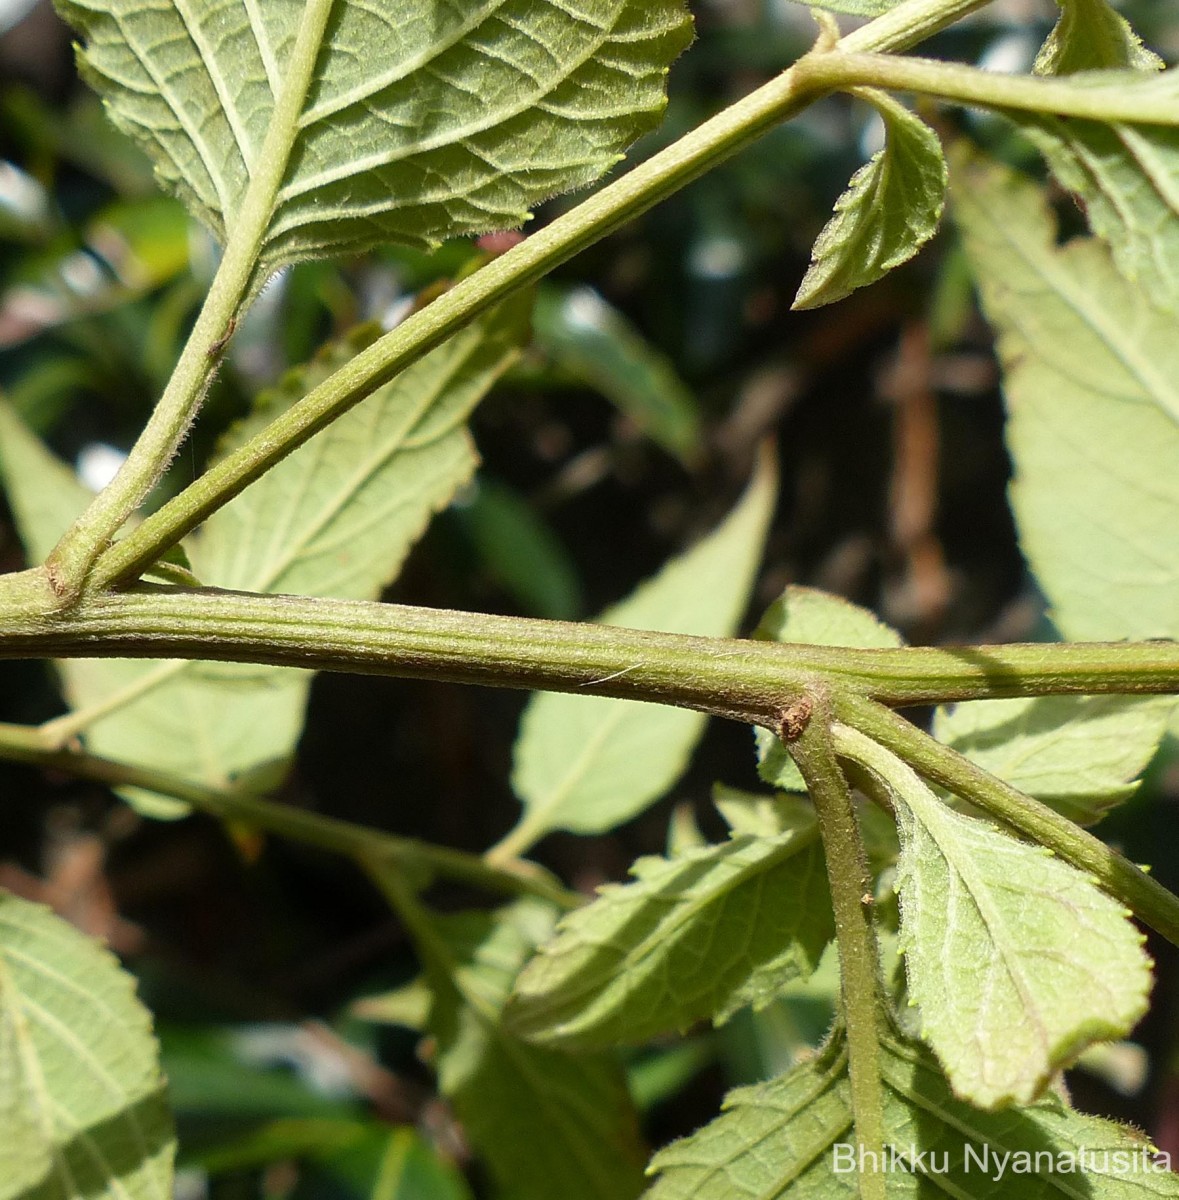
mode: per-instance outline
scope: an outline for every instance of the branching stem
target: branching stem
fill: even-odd
[[[1174,944],[1179,945],[1179,898],[1121,855],[1065,817],[1000,780],[949,747],[938,742],[889,709],[847,692],[841,692],[835,699],[836,717],[886,748],[924,777],[977,807],[1031,841],[1044,845],[1073,865],[1092,876],[1105,891],[1120,900],[1144,922]]]
[[[225,216],[229,235],[219,268],[172,376],[144,429],[114,479],[67,531],[46,563],[50,580],[63,605],[75,602],[89,582],[91,570],[129,516],[142,503],[174,457],[200,407],[224,347],[234,329],[239,312],[252,291],[264,281],[258,278],[259,256],[290,153],[299,116],[309,90],[332,0],[306,0],[299,32],[284,73],[284,82],[256,162],[246,164],[252,175],[239,211]]]
[[[91,579],[97,588],[134,579],[162,553],[284,457],[384,383],[487,310],[544,275],[724,161],[817,98],[829,85],[797,65],[712,118],[462,281],[358,355],[248,443],[221,461],[117,544],[104,551]],[[905,49],[984,4],[989,0],[910,0],[837,42],[840,53],[887,52]],[[113,510],[101,531],[91,528],[72,536],[72,544],[88,548],[99,533],[109,538]],[[153,465],[158,475],[178,443],[170,437],[166,454]],[[120,502],[118,527],[127,514]],[[223,328],[208,331],[219,339]]]

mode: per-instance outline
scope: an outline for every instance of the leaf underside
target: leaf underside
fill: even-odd
[[[0,1127],[0,1200],[107,1200],[171,1200],[174,1138],[150,1017],[135,995],[135,984],[106,950],[42,907],[0,891]]]
[[[591,1047],[644,1041],[713,1016],[720,1022],[748,1003],[762,1008],[792,981],[811,975],[835,930],[813,813],[807,825],[767,838],[738,837],[725,844],[697,849],[671,859],[641,858],[632,868],[633,882],[602,888],[596,901],[563,919],[555,938],[544,944],[518,980],[508,1011],[509,1027],[530,1040],[560,1045]]]
[[[1138,779],[1156,754],[1176,705],[1174,697],[1140,698],[1116,696],[1064,697],[965,702],[935,713],[933,735],[1001,779],[1083,825],[1096,823],[1112,808],[1130,798],[1137,791]]]
[[[813,308],[844,298],[856,289],[871,284],[913,257],[936,232],[943,211],[947,184],[947,168],[937,135],[926,123],[886,94],[866,89],[858,94],[873,103],[884,124],[885,144],[853,177],[834,207],[834,215],[821,232],[812,250],[812,260],[793,303],[795,309]]]
[[[1131,1129],[1075,1112],[1053,1096],[1019,1110],[987,1114],[954,1097],[927,1051],[887,1037],[881,1044],[885,1139],[897,1158],[885,1157],[888,1198],[982,1200],[1041,1200],[1050,1195],[1099,1197],[1103,1200],[1151,1200],[1179,1195],[1179,1178],[1151,1157],[1149,1144]],[[650,1167],[659,1177],[644,1200],[854,1200],[859,1195],[846,1058],[839,1039],[818,1057],[769,1082],[730,1092],[722,1115],[699,1132],[658,1152]]]
[[[1065,637],[1076,640],[1173,638],[1179,635],[1179,396],[1179,348],[1173,312],[1159,306],[1146,288],[1132,284],[1117,270],[1106,247],[1090,238],[1057,247],[1055,219],[1038,187],[1002,168],[958,155],[952,189],[957,219],[988,318],[998,331],[1008,410],[1007,439],[1016,469],[1011,495],[1023,549],[1051,605],[1051,616]]]
[[[1142,948],[1144,938],[1128,919],[1129,914],[1083,874],[1042,847],[1023,843],[983,822],[948,808],[907,766],[852,730],[839,737],[840,748],[877,777],[893,799],[901,845],[896,884],[901,906],[900,947],[904,955],[911,1002],[918,1006],[921,1037],[933,1047],[957,1094],[985,1108],[1030,1102],[1044,1092],[1055,1073],[1092,1043],[1124,1036],[1146,1011],[1152,967]]]
[[[663,113],[666,69],[691,38],[691,22],[681,0],[402,0],[384,5],[330,4],[309,87],[284,145],[268,147],[286,163],[258,253],[267,270],[309,256],[348,254],[380,242],[434,243],[438,239],[519,226],[540,200],[594,180]],[[179,0],[174,4],[148,4],[140,0],[59,0],[59,10],[81,35],[80,64],[116,122],[151,154],[161,181],[224,242],[231,238],[252,178],[262,169],[263,144],[292,74],[292,53],[301,22],[327,0]]]

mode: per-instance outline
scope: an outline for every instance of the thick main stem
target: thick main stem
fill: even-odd
[[[892,706],[1048,694],[1179,693],[1179,642],[1089,643],[877,650],[693,637],[586,623],[577,624],[347,600],[146,587],[129,592],[88,597],[68,613],[28,615],[5,602],[6,585],[30,585],[29,574],[0,578],[0,658],[79,657],[139,657],[254,662],[307,668],[602,695],[667,703],[772,726],[778,711],[814,682],[827,682]]]
[[[829,692],[818,688],[807,697],[804,730],[790,744],[790,752],[802,774],[817,815],[830,886],[840,960],[842,1006],[847,1038],[851,1097],[856,1139],[865,1168],[857,1175],[861,1200],[886,1200],[885,1176],[882,1172],[885,1132],[879,1043],[881,1006],[877,944],[871,914],[870,878],[849,787],[836,758],[832,734],[833,714]]]
[[[98,588],[134,578],[163,552],[267,470],[382,384],[481,314],[696,179],[792,115],[827,87],[794,67],[717,115],[458,284],[365,350],[239,450],[228,456],[103,555],[92,575]],[[839,41],[839,50],[848,53],[901,51],[990,0],[911,0]]]

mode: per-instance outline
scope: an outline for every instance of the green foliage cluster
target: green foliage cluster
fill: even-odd
[[[500,255],[474,258],[391,329],[363,323],[259,394],[223,437],[203,476],[138,512],[185,438],[247,309],[280,266],[395,241],[419,247],[521,224],[538,201],[593,181],[658,120],[666,73],[691,36],[680,0],[499,0],[487,4],[258,0],[60,0],[109,115],[151,155],[158,180],[222,246],[216,277],[145,434],[107,490],[93,498],[8,401],[0,400],[0,477],[32,567],[0,585],[0,654],[54,653],[69,713],[38,728],[0,726],[0,755],[99,779],[153,819],[200,811],[346,853],[370,875],[412,939],[421,975],[357,1008],[363,1018],[414,1029],[495,1195],[531,1200],[1080,1195],[1120,1200],[1179,1195],[1139,1134],[1076,1111],[1056,1082],[1093,1045],[1127,1036],[1148,1008],[1152,966],[1134,917],[1177,939],[1179,901],[1082,829],[1131,796],[1175,720],[1179,629],[1179,282],[1179,83],[1106,0],[1067,0],[1028,77],[900,53],[976,9],[983,0],[816,0],[816,46],[793,67]],[[847,91],[880,114],[884,145],[853,177],[816,243],[795,307],[829,305],[898,268],[934,236],[946,205],[1002,360],[1019,539],[1063,644],[921,651],[864,609],[811,589],[788,587],[747,641],[735,638],[754,592],[778,487],[770,449],[727,518],[596,620],[582,625],[439,612],[379,603],[432,518],[469,487],[478,460],[466,422],[534,336],[566,372],[607,392],[656,442],[687,463],[698,453],[697,414],[672,368],[601,298],[537,282],[555,266],[829,91]],[[0,1200],[166,1200],[174,1194],[172,1108],[183,1110],[186,1055],[233,1057],[225,1045],[174,1048],[171,1108],[149,1016],[114,958],[43,907],[0,893]],[[511,764],[519,823],[482,856],[411,842],[275,802],[302,727],[313,669],[325,667],[531,688]],[[648,1156],[620,1048],[643,1045],[805,995],[835,1014],[821,1045],[772,1079],[736,1090],[705,1128]],[[372,1200],[460,1200],[473,1192],[424,1130],[294,1106],[247,1072],[236,1101],[283,1117],[182,1152],[210,1175],[285,1160],[312,1161]],[[717,788],[727,838],[711,842],[690,822],[588,902],[524,856],[548,833],[602,834],[645,811],[680,779],[711,714],[756,725],[760,795]],[[1051,183],[931,120],[928,100],[987,108],[1041,150]],[[444,877],[483,887],[500,906],[442,915],[427,889]],[[1051,185],[1082,201],[1090,229],[1062,243]],[[910,701],[939,705],[928,736],[887,711]],[[562,617],[575,607],[557,569],[537,601]],[[877,18],[843,38],[830,12]],[[494,537],[495,510],[470,525]]]

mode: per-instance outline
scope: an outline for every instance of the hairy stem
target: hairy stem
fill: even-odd
[[[817,85],[828,90],[865,86],[915,92],[966,105],[1111,122],[1174,125],[1179,124],[1174,95],[1156,85],[1157,76],[1142,74],[1138,87],[1121,77],[1115,86],[1101,86],[1062,79],[999,73],[953,62],[873,53],[848,54],[837,48],[827,54],[808,55],[798,66]]]
[[[0,757],[60,771],[114,788],[137,787],[179,800],[200,811],[227,821],[238,821],[296,841],[361,860],[396,864],[403,871],[453,879],[496,893],[512,895],[533,894],[568,908],[581,904],[582,897],[567,890],[540,868],[527,864],[492,866],[476,855],[399,836],[264,799],[241,790],[211,788],[168,773],[126,764],[82,752],[47,747],[39,729],[0,724]]]
[[[1021,793],[945,745],[939,743],[889,709],[849,693],[840,693],[835,700],[837,718],[886,748],[925,778],[975,806],[1030,840],[1045,846],[1073,865],[1092,876],[1104,890],[1121,901],[1145,923],[1174,944],[1179,945],[1179,898],[1094,836],[1050,808]]]
[[[458,284],[362,352],[243,447],[225,458],[103,555],[92,576],[99,588],[137,577],[159,555],[288,454],[381,385],[477,317],[719,164],[809,103],[830,85],[795,66],[694,130]],[[928,36],[989,0],[907,0],[892,11],[837,42],[847,53],[898,51]]]
[[[285,171],[298,119],[310,87],[332,0],[307,0],[279,96],[257,162],[250,165],[251,179],[239,211],[223,215],[230,234],[216,276],[168,384],[146,426],[115,477],[67,531],[47,561],[50,579],[63,604],[75,601],[89,580],[91,569],[132,512],[143,502],[175,455],[201,405],[221,352],[232,331],[238,313],[253,288],[263,282],[257,278],[259,253]]]
[[[809,712],[805,729],[788,746],[802,774],[817,815],[831,891],[839,953],[842,1006],[847,1035],[851,1100],[856,1137],[866,1169],[857,1176],[861,1200],[886,1200],[885,1176],[878,1168],[883,1161],[885,1132],[879,1048],[881,1004],[876,936],[870,913],[870,879],[850,789],[837,761],[832,736],[833,713],[829,692],[817,689],[808,696]]]
[[[1179,644],[1173,642],[1044,644],[951,648],[858,649],[684,636],[585,623],[577,624],[357,601],[142,586],[131,592],[91,596],[66,613],[28,612],[19,602],[39,593],[17,586],[17,603],[5,604],[6,581],[24,585],[29,574],[0,578],[0,658],[79,657],[141,657],[250,662],[509,687],[577,692],[667,703],[772,726],[778,711],[813,683],[826,681],[891,706],[1048,694],[1179,693]]]

